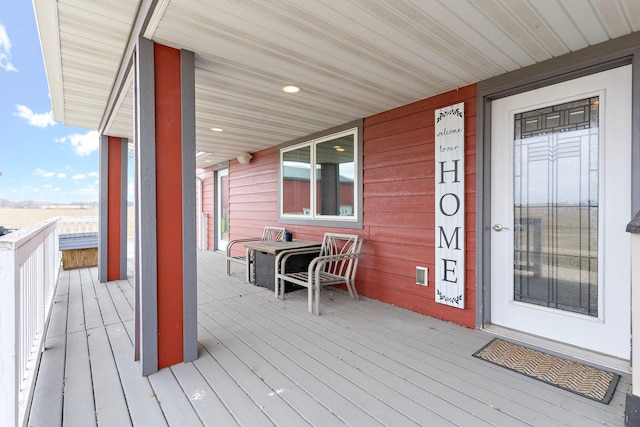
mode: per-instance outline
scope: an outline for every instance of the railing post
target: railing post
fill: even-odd
[[[626,231],[631,233],[631,293],[632,297],[631,306],[632,332],[632,354],[631,358],[632,372],[632,383],[631,392],[627,395],[625,411],[625,426],[632,427],[640,426],[640,212],[638,212],[634,218],[627,226]]]
[[[17,332],[19,325],[18,313],[17,309],[20,305],[18,289],[19,283],[19,268],[16,258],[15,248],[12,242],[0,242],[0,285],[2,285],[0,303],[0,418],[10,426],[18,425],[19,407],[19,393],[20,375],[18,371],[18,357],[16,353],[19,347],[19,336]]]
[[[45,319],[46,293],[48,289],[47,275],[47,254],[46,254],[48,238],[47,236],[42,245],[37,248],[36,255],[37,258],[36,263],[37,267],[36,270],[36,284],[35,289],[36,305],[35,303],[36,310],[35,329],[37,333],[42,333]]]

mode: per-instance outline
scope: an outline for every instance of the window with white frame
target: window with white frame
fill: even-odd
[[[280,148],[280,222],[321,225],[320,224],[352,228],[361,224],[361,159],[360,128],[357,126],[327,135],[323,135]]]

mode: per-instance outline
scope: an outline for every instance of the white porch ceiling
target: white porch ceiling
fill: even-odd
[[[231,159],[244,152],[252,152],[473,83],[640,30],[640,0],[281,0],[259,1],[235,0],[160,0],[152,4],[154,12],[143,36],[163,44],[196,52],[196,150],[209,154],[198,156],[198,167]],[[99,129],[134,23],[136,11],[150,0],[33,0],[56,119],[68,125]],[[128,78],[114,114],[103,129],[109,135],[133,138],[133,108],[132,77]],[[302,92],[290,96],[280,90],[286,84],[300,85]],[[210,127],[224,128],[224,132],[211,132]]]

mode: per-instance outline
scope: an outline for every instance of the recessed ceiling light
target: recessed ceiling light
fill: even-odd
[[[346,149],[340,146],[334,146],[334,149],[339,152],[344,152],[345,150]]]
[[[218,127],[213,127],[209,129],[212,131],[215,132],[223,132],[223,129]]]
[[[286,93],[296,93],[300,91],[302,89],[298,86],[292,85],[288,85],[286,86],[285,86],[281,89]]]

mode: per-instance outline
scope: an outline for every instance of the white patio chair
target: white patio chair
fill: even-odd
[[[286,281],[308,288],[308,311],[314,314],[319,315],[319,304],[320,290],[322,286],[345,284],[352,298],[358,300],[358,295],[356,291],[354,281],[363,240],[357,235],[330,233],[325,233],[319,256],[313,259],[309,265],[308,270],[303,272],[293,272],[289,273],[285,272],[287,258],[298,254],[311,253],[318,250],[291,250],[281,252],[276,259],[275,286],[275,296],[284,299],[285,281]]]
[[[261,237],[247,238],[231,240],[228,244],[226,250],[226,271],[227,275],[230,275],[230,264],[232,261],[245,264],[245,269],[246,281],[250,283],[251,281],[251,269],[253,261],[251,250],[247,248],[242,255],[231,255],[233,246],[239,243],[255,241],[280,241],[284,239],[285,228],[281,227],[274,227],[266,226]]]

